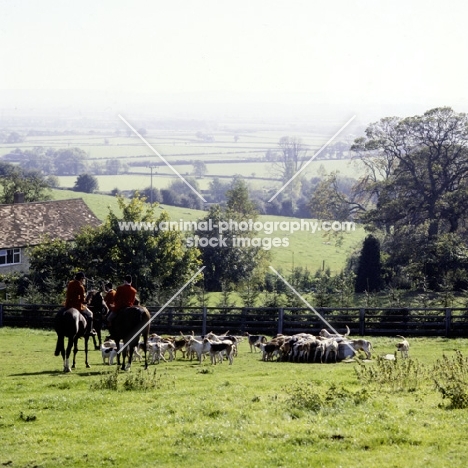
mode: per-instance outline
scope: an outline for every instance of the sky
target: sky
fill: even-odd
[[[328,106],[347,116],[363,109],[373,109],[385,113],[410,112],[419,113],[431,108],[448,105],[459,111],[468,111],[466,87],[468,80],[468,29],[466,22],[468,7],[464,1],[398,0],[387,1],[353,0],[302,1],[296,0],[198,0],[136,0],[131,2],[119,0],[83,0],[79,2],[42,0],[0,0],[0,108],[54,107],[68,105],[82,108],[87,105],[119,112],[137,104],[161,105],[167,109],[207,105],[211,110],[228,102],[241,113],[242,104],[252,104],[267,111],[273,104],[296,107]]]

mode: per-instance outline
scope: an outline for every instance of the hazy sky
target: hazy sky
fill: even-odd
[[[449,104],[459,111],[468,111],[467,87],[468,83],[468,46],[467,5],[464,1],[394,0],[389,1],[345,0],[308,1],[250,0],[176,0],[158,1],[84,0],[76,1],[26,0],[10,1],[0,0],[0,95],[5,106],[39,96],[64,103],[69,98],[86,96],[125,100],[154,96],[171,101],[183,100],[187,93],[214,101],[319,103],[348,106],[379,106],[414,105],[422,110]]]

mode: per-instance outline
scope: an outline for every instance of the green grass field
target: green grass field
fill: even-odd
[[[2,361],[0,368],[0,436],[2,443],[0,462],[1,466],[50,468],[63,467],[217,467],[227,464],[242,467],[388,467],[397,468],[434,467],[465,467],[468,458],[466,409],[448,409],[448,404],[435,389],[429,372],[408,388],[396,389],[390,385],[360,384],[353,363],[325,364],[304,364],[260,361],[259,353],[251,354],[246,342],[241,343],[233,365],[211,365],[207,360],[200,364],[178,358],[172,362],[150,366],[146,373],[137,361],[129,372],[116,374],[115,369],[103,364],[100,351],[91,351],[89,370],[84,367],[83,352],[78,353],[76,370],[70,374],[62,374],[62,359],[53,355],[56,337],[54,331],[2,328],[0,334]],[[428,371],[443,353],[453,357],[455,349],[468,353],[468,340],[428,339],[411,339],[411,357]],[[372,338],[376,356],[394,352],[396,339]],[[103,388],[115,382],[117,377],[117,390]],[[364,365],[377,368],[374,360]]]

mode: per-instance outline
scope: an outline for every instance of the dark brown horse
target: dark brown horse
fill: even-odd
[[[64,366],[64,372],[71,372],[71,368],[75,368],[76,355],[78,351],[78,339],[83,337],[85,345],[85,363],[87,368],[89,368],[88,357],[88,342],[91,331],[90,326],[84,316],[77,309],[72,308],[68,309],[62,309],[56,314],[54,327],[57,334],[57,342],[55,352],[55,356],[62,355]],[[70,369],[69,358],[73,346],[73,363]],[[65,350],[64,339],[68,337],[68,344]]]
[[[101,334],[103,322],[104,322],[109,311],[109,309],[104,300],[100,291],[94,290],[90,290],[86,297],[86,302],[88,307],[93,313],[93,326],[97,336],[98,340],[98,344],[97,344],[95,335],[92,335],[95,350],[100,350],[102,343],[102,338]]]
[[[140,336],[143,336],[144,345],[145,369],[148,367],[147,360],[147,346],[150,324],[150,313],[145,307],[139,306],[133,306],[120,311],[113,320],[111,332],[113,338],[117,344],[117,364],[120,365],[120,354],[122,354],[122,370],[126,370],[125,363],[126,356],[128,353],[128,364],[127,368],[130,368],[133,356],[135,346],[138,346]],[[125,348],[123,352],[119,354],[120,340],[123,340]]]

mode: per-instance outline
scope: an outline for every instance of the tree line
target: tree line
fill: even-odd
[[[338,173],[327,174],[315,181],[315,188],[304,201],[304,209],[311,215],[323,220],[353,220],[364,225],[369,234],[363,243],[349,258],[341,277],[347,288],[336,286],[339,276],[335,278],[332,288],[323,271],[311,283],[288,275],[301,292],[313,294],[316,303],[325,304],[327,295],[350,289],[371,299],[379,291],[413,290],[420,293],[423,302],[433,291],[449,301],[448,291],[468,291],[467,211],[468,207],[468,116],[446,107],[429,110],[422,115],[403,118],[387,117],[369,125],[364,136],[356,139],[349,149],[354,158],[366,168],[360,179],[343,182]],[[272,305],[287,293],[271,287],[266,268],[270,253],[258,247],[238,249],[231,247],[188,248],[180,231],[167,234],[142,232],[126,236],[116,230],[118,218],[112,211],[100,231],[84,233],[71,247],[55,246],[50,253],[61,251],[66,259],[75,259],[75,263],[64,263],[63,273],[68,275],[77,268],[94,270],[96,278],[115,278],[125,269],[139,277],[143,298],[154,301],[185,278],[199,263],[206,266],[202,283],[197,285],[203,291],[223,291],[225,303],[229,303],[229,292],[236,288],[249,301],[261,292],[271,296],[264,301]],[[212,183],[212,196],[215,203],[206,215],[206,219],[254,219],[262,212],[262,206],[242,178],[236,176],[229,186],[216,178]],[[46,292],[50,280],[63,287],[64,277],[53,276],[60,259],[33,251],[30,283]],[[123,197],[119,197],[124,221],[156,220],[153,206],[147,207],[138,194],[127,203]],[[290,176],[292,168],[299,169],[305,150],[299,141],[287,137],[282,143],[284,177]],[[195,207],[195,198],[186,191],[185,184],[171,187],[167,193],[155,192],[153,200],[169,204],[170,197],[176,197],[188,207]],[[294,196],[301,193],[304,179],[292,185],[278,202],[294,206]],[[188,254],[190,268],[180,264]]]

